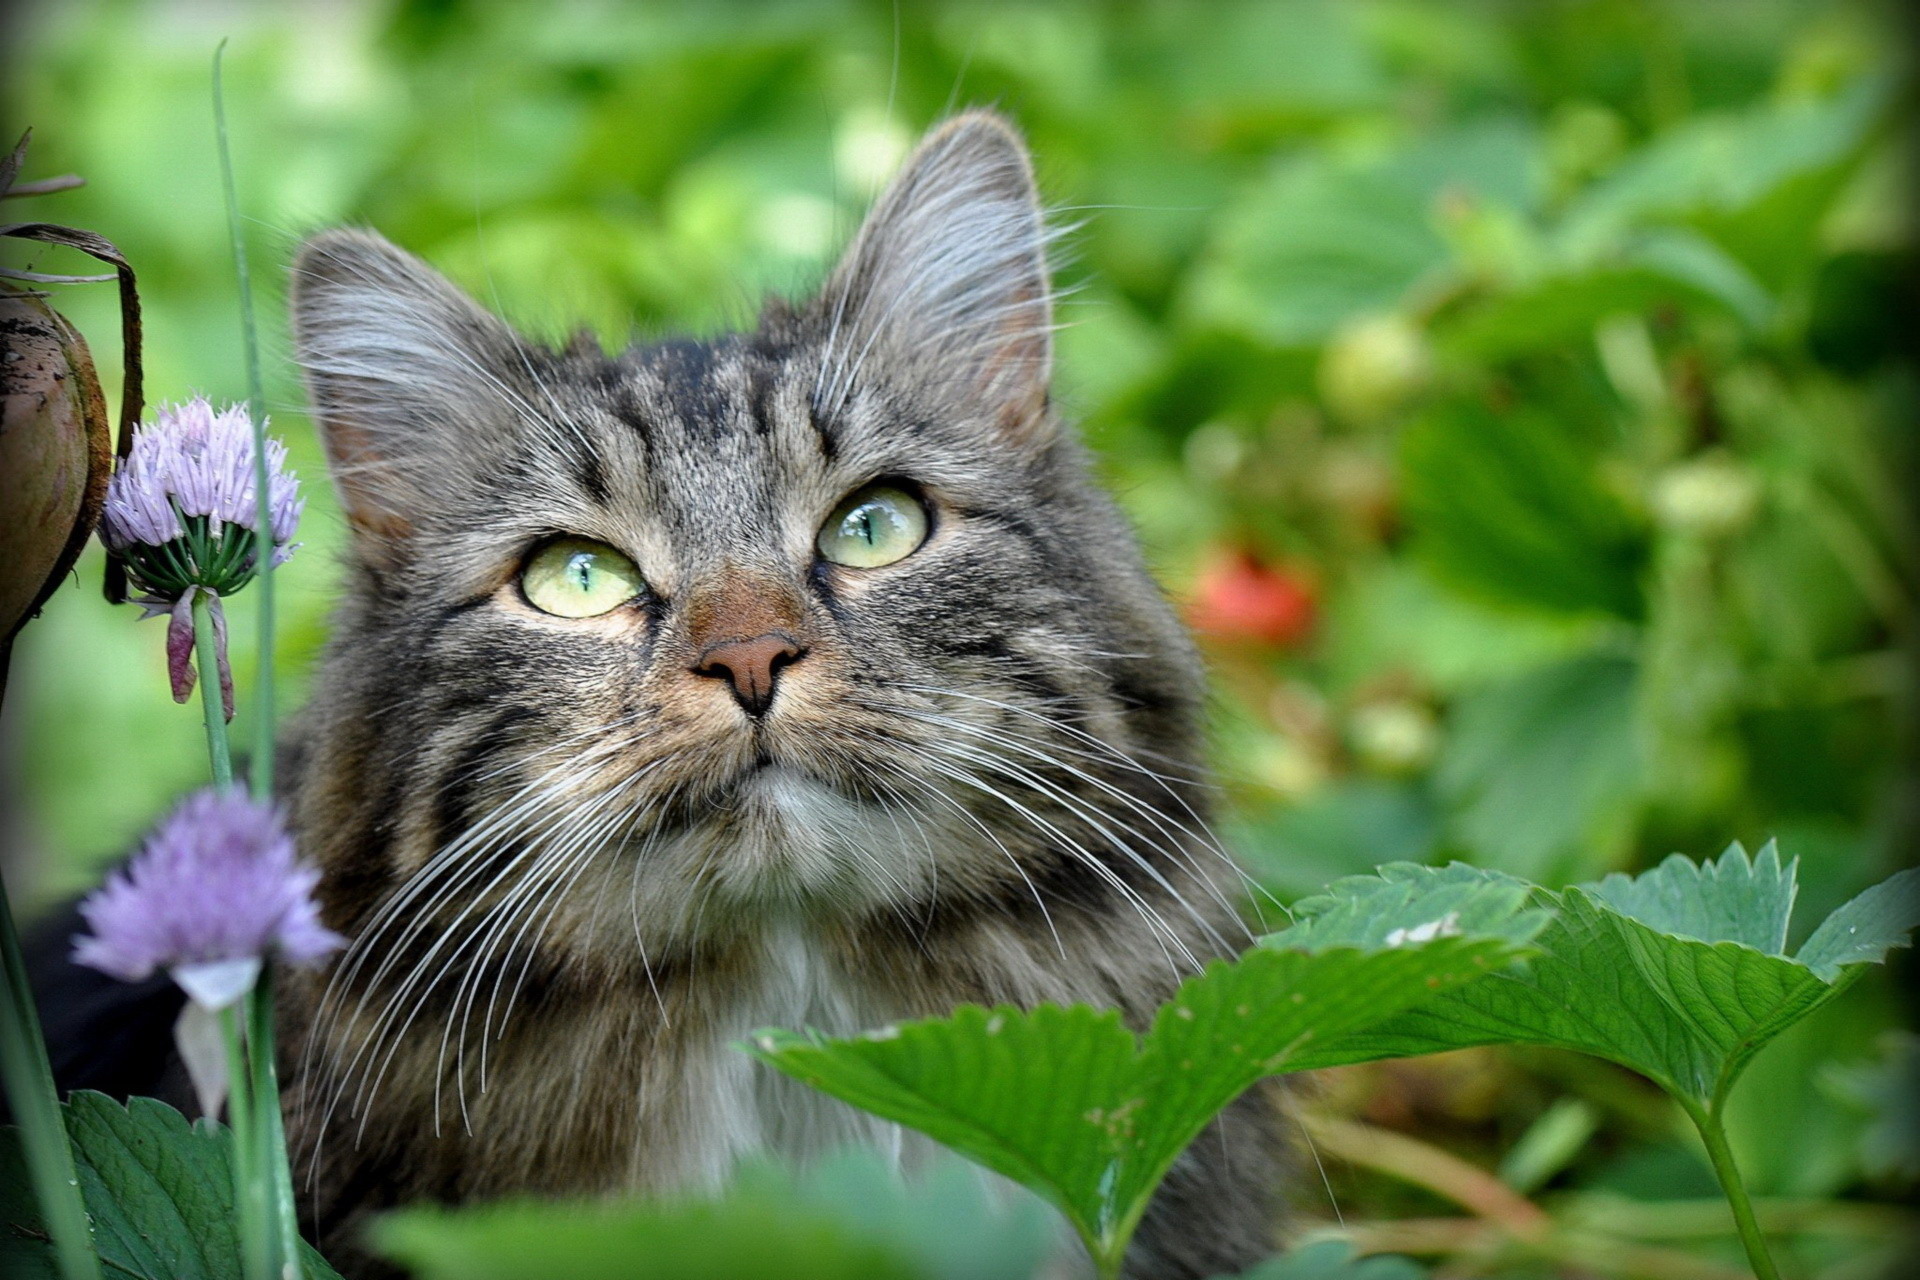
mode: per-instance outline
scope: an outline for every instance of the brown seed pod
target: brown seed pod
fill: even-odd
[[[0,223],[0,235],[75,248],[115,267],[109,276],[65,276],[0,267],[0,277],[36,284],[118,281],[121,305],[124,374],[117,445],[110,435],[103,396],[90,353],[79,333],[45,301],[45,292],[0,285],[0,686],[14,635],[41,607],[80,554],[98,522],[116,452],[125,455],[142,408],[140,307],[133,269],[113,243],[89,231],[43,222]],[[31,134],[29,130],[0,161],[0,198],[50,194],[82,184],[73,174],[25,184],[17,182]],[[124,595],[124,574],[109,556],[107,591],[110,600]]]
[[[104,399],[85,340],[43,298],[30,292],[0,288],[0,611],[0,643],[6,643],[41,606],[75,562],[97,522],[112,464],[112,439]]]

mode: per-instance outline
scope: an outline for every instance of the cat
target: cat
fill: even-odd
[[[1053,320],[1048,231],[1024,142],[998,114],[971,111],[924,138],[811,302],[771,302],[751,332],[636,346],[610,358],[586,340],[556,351],[522,339],[415,258],[366,231],[326,231],[304,244],[293,268],[293,337],[351,535],[344,594],[309,703],[287,733],[288,808],[304,854],[320,866],[324,919],[353,943],[324,973],[285,975],[279,993],[289,1139],[308,1232],[352,1276],[386,1274],[357,1244],[367,1215],[404,1202],[710,1189],[756,1152],[803,1159],[852,1141],[913,1157],[921,1142],[756,1064],[732,1045],[763,1025],[849,1033],[976,1003],[1094,1002],[1142,1027],[1183,976],[1246,945],[1236,869],[1207,833],[1209,792],[1201,762],[1203,674],[1193,648],[1050,396]],[[1130,1277],[1201,1277],[1241,1269],[1271,1252],[1288,1167],[1276,1100],[1258,1090],[1241,1099],[1175,1165],[1128,1254]]]

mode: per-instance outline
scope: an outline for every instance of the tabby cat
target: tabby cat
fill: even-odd
[[[760,1067],[731,1045],[762,1025],[850,1033],[971,1003],[1087,1002],[1120,1008],[1136,1026],[1200,963],[1245,945],[1235,870],[1206,833],[1199,662],[1049,395],[1053,315],[1045,225],[1023,143],[1000,117],[972,112],[935,129],[907,162],[815,300],[770,304],[751,333],[637,346],[609,358],[589,342],[554,351],[523,340],[413,257],[362,231],[327,232],[306,243],[294,268],[293,331],[352,536],[346,590],[310,704],[290,736],[291,815],[307,856],[324,869],[324,915],[353,945],[325,972],[284,984],[286,1099],[297,1181],[318,1243],[358,1275],[380,1274],[352,1243],[365,1215],[406,1201],[712,1188],[740,1158],[769,1149],[799,1159],[853,1141],[914,1158],[919,1140]],[[1270,1251],[1284,1164],[1271,1102],[1255,1093],[1230,1110],[1174,1169],[1137,1238],[1129,1275],[1199,1278],[1243,1267]]]

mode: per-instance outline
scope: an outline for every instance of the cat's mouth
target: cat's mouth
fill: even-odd
[[[845,782],[763,750],[744,765],[726,787],[719,806],[729,814],[754,813],[783,825],[845,822],[853,812],[869,809],[874,800]]]
[[[678,803],[673,806],[688,824],[696,826],[714,818],[725,820],[753,812],[765,817],[799,820],[809,815],[817,819],[825,810],[885,808],[884,787],[867,784],[871,768],[857,758],[840,758],[828,743],[762,731],[718,749],[701,762],[689,759],[680,775]]]
[[[804,769],[768,756],[759,757],[742,769],[734,781],[733,790],[742,798],[768,803],[779,810],[798,816],[800,812],[816,806],[820,800],[830,796],[838,804],[845,804],[849,798],[830,782]]]

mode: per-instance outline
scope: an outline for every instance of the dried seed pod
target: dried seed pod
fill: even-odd
[[[0,287],[0,644],[6,644],[47,599],[77,558],[97,523],[111,470],[112,446],[106,407],[90,353],[83,339],[40,295]]]

